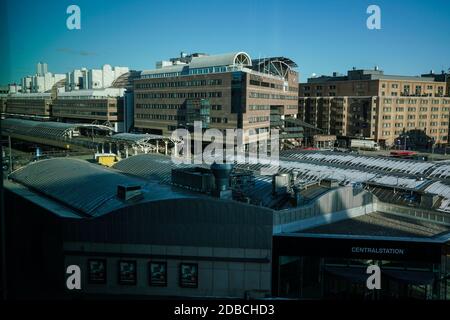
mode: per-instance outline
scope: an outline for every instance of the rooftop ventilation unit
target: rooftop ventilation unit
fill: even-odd
[[[281,173],[273,175],[272,180],[272,192],[275,196],[276,195],[286,194],[288,191],[290,177],[289,174],[284,173],[282,174]]]
[[[117,197],[123,201],[127,201],[131,199],[136,199],[142,197],[142,189],[140,185],[118,185],[117,188]]]
[[[322,181],[321,179],[320,185],[326,187],[331,188],[335,188],[339,186],[339,181],[334,179],[323,179]]]
[[[221,164],[213,163],[211,166],[211,171],[215,178],[215,186],[214,195],[220,198],[232,198],[232,192],[230,188],[230,174],[233,168],[233,164]]]
[[[204,168],[198,167],[192,167],[190,168],[176,169],[172,169],[171,177],[173,184],[189,189],[202,192],[211,192],[214,187],[214,178],[210,170]]]

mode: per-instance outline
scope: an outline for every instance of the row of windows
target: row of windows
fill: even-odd
[[[383,123],[383,127],[386,128],[387,128],[391,127],[391,123]],[[437,122],[430,122],[430,126],[439,126],[439,123]],[[397,127],[403,127],[403,123],[395,123],[394,126]],[[419,125],[419,127],[426,127],[426,123],[422,122],[420,122]],[[448,126],[449,123],[447,122],[441,122],[440,125],[443,126]],[[415,124],[413,123],[409,123],[408,122],[407,127],[415,127]],[[447,132],[447,129],[440,129],[441,131],[439,132]]]
[[[279,90],[283,89],[283,85],[272,83],[262,81],[254,80],[250,80],[250,85],[265,87],[270,88],[279,89]]]
[[[428,104],[429,99],[419,99],[421,100],[413,99],[397,99],[394,101],[398,104],[417,104],[418,101],[421,104]],[[384,103],[388,104],[392,103],[393,99],[389,98],[384,98],[383,101]],[[432,99],[432,104],[440,104],[441,102],[439,99]],[[442,104],[450,104],[450,100],[446,99],[442,100]]]
[[[437,119],[441,118],[444,119],[448,119],[449,117],[449,115],[448,114],[440,115],[436,114],[432,114],[431,117],[431,119]],[[394,118],[393,116],[389,115],[385,115],[381,118],[384,120],[390,120]],[[402,120],[404,119],[404,115],[395,115],[395,120]],[[424,114],[422,114],[417,118],[422,119],[427,119],[428,117],[428,115]],[[415,115],[408,115],[408,119],[415,119]]]
[[[265,122],[269,121],[269,117],[267,116],[260,116],[258,117],[249,117],[248,119],[249,123],[252,123]]]
[[[228,71],[226,70],[228,69],[224,66],[220,66],[218,67],[200,68],[189,69],[189,74],[203,74],[216,73],[220,73]]]
[[[149,286],[166,287],[168,284],[168,273],[167,262],[163,261],[148,261],[148,280],[147,282]],[[137,270],[137,260],[119,260],[118,262],[117,279],[119,285],[136,285],[138,277]],[[107,264],[106,259],[88,259],[88,283],[93,284],[106,284],[108,279]],[[179,286],[186,288],[198,288],[198,264],[194,263],[180,263],[178,271],[179,273]]]
[[[190,92],[186,93],[186,92],[175,93],[171,92],[173,93],[137,93],[136,96],[139,99],[154,99],[175,98],[217,98],[222,97],[222,92]]]
[[[248,110],[252,111],[259,110],[270,110],[270,105],[249,105]]]
[[[181,109],[183,105],[179,104],[141,104],[137,103],[136,105],[136,109],[163,109],[167,110],[169,109],[173,109],[178,110],[176,109]]]
[[[143,114],[137,113],[136,116],[137,119],[143,119],[162,120],[166,120],[175,121],[173,120],[180,121],[185,121],[185,116],[171,115],[151,114]]]
[[[397,89],[399,88],[399,84],[397,84],[394,83],[390,85],[392,89]],[[403,85],[403,90],[405,91],[409,91],[411,86],[409,85]],[[426,88],[428,90],[433,90],[434,88],[434,86],[432,85],[427,85]],[[416,85],[415,88],[416,92],[417,91],[422,89],[422,86],[420,85]],[[439,86],[436,88],[440,91],[444,90],[443,89],[443,86]],[[384,83],[382,83],[382,88],[386,88],[386,84]]]
[[[74,102],[72,103],[66,103],[62,104],[60,103],[54,104],[53,108],[70,108],[77,107],[84,108],[82,107],[89,108],[104,108],[108,107],[108,103],[80,103]],[[116,105],[112,104],[111,103],[110,107],[116,107]]]
[[[255,92],[250,92],[250,98],[269,99],[291,100],[297,100],[297,97],[295,96],[283,95],[275,94],[271,94]]]
[[[215,117],[211,117],[211,119],[210,117],[211,123],[228,123],[228,119],[226,118]]]
[[[408,107],[406,110],[409,112],[415,112],[417,111],[416,107]],[[386,112],[392,112],[393,108],[391,107],[383,107],[383,111]],[[403,107],[396,107],[395,110],[397,112],[401,112],[405,111],[405,108]],[[420,107],[419,110],[421,112],[427,112],[430,110],[426,107]],[[439,107],[431,107],[431,112],[437,112],[439,111]],[[448,107],[441,107],[442,111],[447,112],[448,112],[450,108]]]
[[[181,104],[141,104],[137,103],[136,105],[136,109],[158,109],[171,110],[175,110],[182,109],[184,106]],[[220,105],[211,105],[211,109],[214,110],[222,110],[222,106]]]
[[[173,87],[190,87],[207,86],[222,85],[222,80],[220,79],[211,79],[205,80],[207,79],[204,80],[181,81],[164,82],[144,83],[142,83],[136,84],[136,89],[160,88]]]
[[[75,110],[71,109],[73,110],[53,110],[53,114],[55,115],[59,114],[60,115],[74,115],[93,116],[107,116],[108,114],[107,112],[103,112],[85,111]],[[111,112],[110,111],[109,116],[116,116],[119,114],[116,112]]]

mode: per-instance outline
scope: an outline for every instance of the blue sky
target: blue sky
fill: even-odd
[[[2,42],[0,54],[0,84],[17,81],[23,76],[35,73],[35,64],[39,61],[47,61],[50,71],[60,73],[82,67],[99,67],[104,64],[126,66],[139,70],[153,68],[156,61],[179,55],[179,51],[192,52],[223,53],[240,50],[248,52],[252,57],[281,55],[289,57],[298,63],[302,82],[312,74],[329,74],[335,71],[344,73],[352,67],[371,68],[378,64],[386,73],[414,75],[432,70],[450,69],[450,0],[409,1],[393,0],[323,0],[319,1],[289,0],[185,0],[151,1],[129,0],[125,1],[87,0],[22,1],[4,0],[0,12],[0,30]],[[381,7],[382,30],[370,30],[366,28],[367,8],[371,3]],[[67,30],[66,25],[66,8],[71,4],[77,4],[81,10],[81,30]]]

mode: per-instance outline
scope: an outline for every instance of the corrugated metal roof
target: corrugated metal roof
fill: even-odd
[[[115,134],[110,137],[110,140],[117,141],[122,141],[134,143],[145,142],[150,140],[167,139],[167,138],[161,135],[149,134],[143,134],[123,133],[117,133],[119,134]]]
[[[62,123],[58,122],[40,121],[35,121],[19,119],[7,118],[8,119],[3,119],[1,124],[2,130],[2,134],[6,135],[11,134],[18,134],[30,136],[34,136],[48,138],[58,138],[62,137],[70,130],[74,130],[77,126],[76,124]]]
[[[202,68],[220,66],[232,66],[236,64],[236,57],[239,55],[243,55],[247,57],[249,63],[246,65],[250,67],[252,61],[250,57],[247,53],[243,52],[235,52],[231,53],[217,55],[193,57],[189,64],[189,68]]]
[[[170,157],[156,154],[140,154],[128,158],[118,162],[112,167],[115,169],[134,176],[150,180],[156,180],[167,184],[171,182],[171,170],[175,168],[183,168],[192,167],[192,165],[182,164],[177,164],[172,161]]]
[[[130,204],[119,199],[117,195],[117,185],[141,185],[143,192],[143,199],[139,201],[158,201],[179,198],[188,198],[192,196],[174,191],[168,186],[163,185],[129,176],[112,169],[106,168],[83,160],[68,158],[54,158],[33,163],[12,173],[8,178],[52,199],[64,204],[83,215],[93,217],[107,213]]]
[[[182,72],[183,70],[187,65],[185,64],[183,65],[179,65],[167,66],[167,67],[150,70],[145,70],[141,72],[141,76],[156,74],[169,73],[175,73]]]
[[[102,125],[91,124],[75,123],[66,123],[50,121],[37,121],[11,118],[1,119],[1,129],[3,135],[7,135],[14,134],[32,137],[40,137],[50,139],[58,139],[65,138],[69,132],[81,127],[92,127],[103,130],[108,130],[113,131],[112,128]]]

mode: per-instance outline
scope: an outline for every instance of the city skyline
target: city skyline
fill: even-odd
[[[21,77],[35,73],[35,64],[40,61],[48,62],[50,73],[65,73],[79,67],[96,68],[104,64],[123,65],[136,70],[153,69],[156,61],[175,56],[181,51],[215,54],[243,49],[254,58],[274,56],[288,56],[299,64],[300,81],[304,82],[312,74],[330,74],[335,71],[343,73],[352,68],[372,68],[376,65],[392,74],[416,75],[428,72],[432,69],[436,72],[449,69],[450,65],[446,60],[450,53],[450,43],[447,32],[450,22],[446,17],[450,4],[444,1],[435,1],[431,4],[418,1],[390,3],[386,1],[376,1],[381,8],[382,30],[370,30],[366,28],[367,8],[372,2],[362,1],[347,1],[343,3],[328,1],[319,4],[293,1],[260,2],[254,1],[239,4],[214,2],[194,1],[188,5],[177,1],[169,3],[133,1],[118,3],[76,1],[81,10],[81,30],[68,30],[65,25],[67,17],[66,10],[71,3],[65,0],[52,4],[41,3],[37,5],[26,0],[21,6],[11,1],[5,1],[7,19],[3,19],[6,43],[1,55],[2,60],[8,62],[1,67],[0,84],[19,82]],[[441,49],[430,51],[430,45]],[[427,39],[424,46],[419,39]],[[441,10],[433,10],[438,4]],[[240,8],[232,11],[226,8]],[[185,27],[180,28],[180,20]]]

